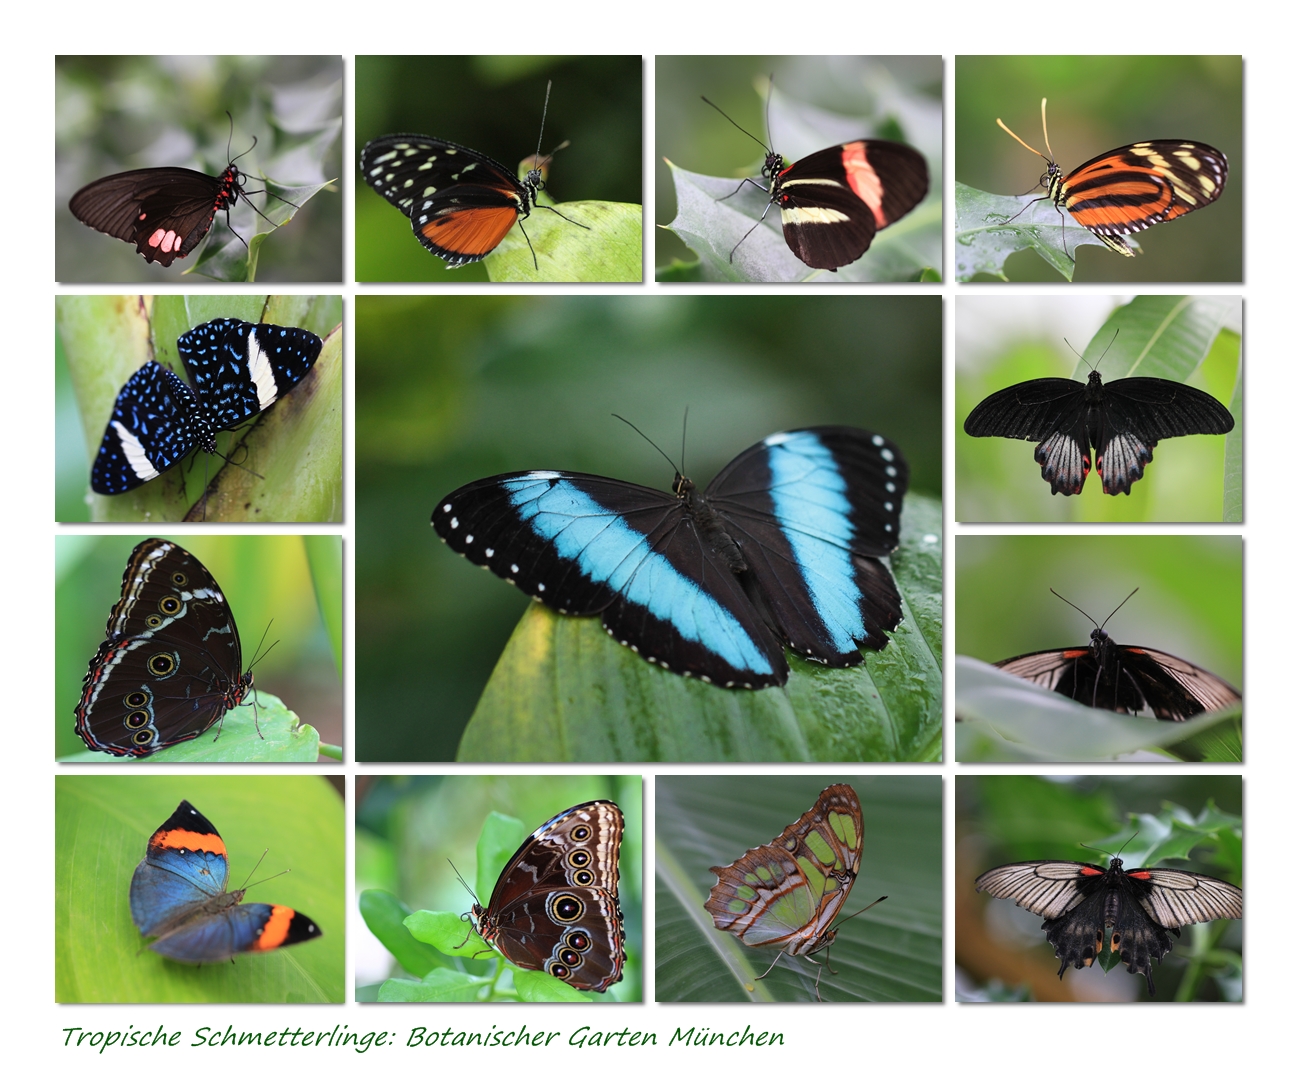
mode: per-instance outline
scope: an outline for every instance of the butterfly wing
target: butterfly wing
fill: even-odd
[[[1211,146],[1193,141],[1160,140],[1133,144],[1103,154],[1079,166],[1064,178],[1056,198],[1079,224],[1092,231],[1111,249],[1130,257],[1135,254],[1123,238],[1213,203],[1222,193],[1228,173],[1227,157]]]
[[[143,935],[161,935],[181,924],[199,908],[225,892],[229,873],[227,851],[224,842],[212,824],[188,802],[183,800],[172,814],[151,836],[145,857],[134,871],[129,896],[133,921]]]
[[[322,339],[307,330],[271,324],[255,324],[231,318],[217,319],[192,328],[177,339],[177,350],[192,381],[212,432],[229,429],[263,411],[300,383],[312,368],[322,348]]]
[[[1216,675],[1172,654],[1145,647],[1118,645],[1118,651],[1126,669],[1157,718],[1169,720],[1183,720],[1199,713],[1216,711],[1240,701],[1241,693]]]
[[[322,931],[310,917],[289,907],[263,903],[232,903],[244,893],[236,892],[223,897],[222,907],[218,912],[202,914],[150,943],[148,949],[177,961],[194,964],[224,961],[240,953],[268,951],[319,937]]]
[[[704,494],[730,528],[748,566],[741,578],[788,644],[805,657],[833,666],[850,666],[864,661],[859,647],[883,648],[902,616],[900,595],[888,569],[879,559],[896,549],[909,474],[906,462],[895,446],[881,435],[844,427],[822,427],[775,434],[739,455],[711,483]]]
[[[90,662],[76,713],[76,731],[89,748],[121,756],[142,757],[200,735],[246,697],[253,675],[241,672],[241,646],[234,618],[218,584],[198,560],[177,545],[164,540],[146,540],[134,549],[124,573],[121,595],[108,620],[106,638]]]
[[[863,849],[863,823],[860,802],[853,788],[838,783],[823,790],[814,806],[770,843],[750,850],[728,866],[710,868],[718,879],[704,905],[717,928],[733,933],[747,946],[778,948],[795,957],[814,953],[831,944],[837,932],[831,927],[854,885]]]
[[[473,906],[480,937],[521,968],[545,971],[580,990],[602,991],[622,978],[625,936],[618,892],[620,847],[624,820],[617,804],[601,799],[566,810],[532,832],[502,870],[487,907]]]
[[[194,393],[178,376],[156,361],[149,361],[137,370],[119,392],[91,473],[91,488],[99,494],[117,494],[131,490],[152,479],[179,461],[200,443],[194,429],[198,406]]]
[[[480,153],[445,140],[418,135],[396,134],[373,139],[360,152],[360,169],[368,185],[411,220],[414,235],[426,249],[456,267],[483,259],[499,244],[519,218],[528,215],[533,202],[530,189],[517,180],[505,166]]]
[[[1141,478],[1158,440],[1193,434],[1222,434],[1230,432],[1235,424],[1231,413],[1215,398],[1200,390],[1179,382],[1147,377],[1132,377],[1106,381],[1096,437],[1093,441],[1097,454],[1096,465],[1107,494],[1129,493],[1131,485]]]
[[[1156,923],[1166,928],[1177,929],[1184,925],[1222,919],[1233,919],[1242,917],[1242,889],[1219,879],[1192,872],[1158,867],[1127,870],[1126,875],[1137,888],[1141,906]]]
[[[998,436],[1014,439],[1036,440],[1035,459],[1042,468],[1042,478],[1051,485],[1052,494],[1077,494],[1081,492],[1091,465],[1090,427],[1085,384],[1070,379],[1042,378],[1016,384],[986,397],[975,407],[964,423],[964,432],[973,437]]]
[[[527,471],[479,480],[450,493],[435,509],[431,525],[449,546],[562,614],[600,615],[609,634],[641,655],[677,672],[699,676],[724,686],[760,687],[780,683],[787,677],[787,664],[776,640],[753,610],[726,557],[705,540],[679,499],[666,493],[614,479],[554,471]]]
[[[799,160],[776,174],[772,197],[780,206],[784,236],[793,253],[812,268],[833,270],[859,259],[868,248],[876,232],[902,217],[923,199],[928,190],[928,170],[923,156],[909,145],[881,140],[857,140],[825,149]]]
[[[70,200],[69,207],[74,216],[88,226],[134,245],[147,260],[168,267],[176,258],[184,258],[206,235],[218,210],[224,209],[239,196],[238,171],[231,165],[217,178],[190,169],[169,167],[135,170],[102,178],[83,187]]]

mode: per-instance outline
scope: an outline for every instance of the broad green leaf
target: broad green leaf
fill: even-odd
[[[405,919],[404,926],[419,943],[429,945],[445,957],[464,957],[471,958],[492,953],[492,948],[487,945],[460,914],[449,911],[432,911],[422,910],[413,913]]]
[[[192,296],[146,297],[76,296],[56,300],[56,319],[81,415],[87,459],[82,476],[87,478],[120,389],[138,368],[152,357],[188,380],[176,351],[176,338],[194,326],[221,316],[308,328],[324,337],[323,349],[310,375],[260,417],[217,439],[217,455],[197,451],[150,482],[119,496],[102,496],[86,490],[93,520],[110,521],[338,521],[343,511],[342,462],[342,345],[340,297]],[[222,454],[236,460],[225,464]]]
[[[269,193],[265,206],[260,204],[261,217],[250,204],[242,203],[230,212],[238,219],[234,227],[227,224],[228,215],[215,220],[197,258],[184,272],[229,282],[253,282],[256,276],[259,250],[264,240],[279,227],[287,224],[313,196],[334,184],[334,180],[318,184],[288,186],[263,178]]]
[[[523,1002],[589,1002],[589,997],[547,973],[536,971],[515,970],[512,974],[513,982]]]
[[[1088,344],[1074,371],[1074,379],[1086,382],[1091,365],[1096,365],[1107,381],[1122,377],[1147,376],[1186,382],[1196,373],[1223,329],[1229,324],[1229,305],[1223,301],[1204,299],[1198,296],[1139,296],[1113,311]]]
[[[57,776],[55,787],[55,899],[56,999],[60,1002],[216,1003],[223,1002],[342,1002],[344,997],[345,881],[344,809],[341,797],[319,776],[172,776],[122,774]],[[149,837],[184,799],[191,802],[219,829],[229,852],[231,887],[242,885],[267,850],[267,857],[245,901],[284,904],[309,915],[322,929],[322,937],[279,950],[238,955],[233,961],[195,966],[171,961],[147,949],[130,916],[129,893],[134,867],[144,858]]]
[[[832,947],[832,967],[821,974],[820,995],[824,1001],[941,1001],[942,976],[942,791],[939,777],[807,777],[784,774],[772,776],[660,777],[658,782],[656,834],[656,876],[657,996],[659,1001],[813,1001],[817,967],[812,959],[783,957],[767,976],[760,978],[779,952],[748,947],[730,933],[716,929],[703,905],[716,879],[709,867],[727,865],[751,848],[764,845],[811,807],[822,788],[838,779],[855,787],[865,812],[865,840],[859,876],[839,918],[849,918]],[[850,916],[882,895],[889,898],[857,917]]]
[[[1184,722],[1168,722],[1093,709],[968,656],[956,656],[957,761],[1029,761],[1174,760],[1167,748],[1241,716],[1240,706],[1197,716]]]
[[[1097,237],[1054,206],[1049,199],[1034,196],[1012,197],[990,194],[958,183],[955,187],[956,205],[956,279],[962,282],[973,281],[978,274],[988,274],[1005,281],[1004,264],[1009,255],[1031,248],[1069,281],[1073,280],[1075,261],[1082,245],[1098,246],[1110,254],[1117,254],[1100,243]],[[1126,238],[1134,248],[1138,245],[1130,238]]]
[[[785,242],[777,208],[770,211],[763,224],[757,225],[770,200],[764,191],[734,178],[723,178],[693,173],[667,160],[676,189],[677,215],[667,227],[701,257],[701,281],[822,281],[867,282],[912,281],[923,279],[923,271],[941,269],[941,201],[927,201],[875,236],[867,253],[853,263],[836,271],[814,270],[796,257]]]
[[[416,976],[423,976],[433,970],[450,965],[447,958],[439,951],[417,939],[405,925],[405,920],[413,913],[402,901],[389,892],[377,889],[369,889],[362,892],[359,898],[359,910],[367,926],[406,971]]]
[[[550,282],[638,282],[642,280],[642,210],[641,205],[594,201],[577,201],[557,206],[562,216],[538,204],[525,224],[530,238],[529,246],[519,226],[515,226],[484,262],[491,281]]]
[[[434,969],[419,982],[397,979],[386,980],[380,987],[376,1001],[381,1002],[474,1002],[479,1000],[485,985],[484,979],[449,969]]]
[[[316,762],[319,752],[320,738],[316,729],[303,723],[275,696],[260,689],[248,696],[245,702],[227,713],[220,723],[194,739],[159,751],[145,759],[150,764],[169,762]],[[121,765],[124,760],[107,753],[88,750],[65,758],[60,761],[114,763]],[[258,703],[256,728],[254,709],[254,698]]]
[[[883,652],[867,654],[864,666],[832,670],[789,656],[791,674],[787,686],[748,692],[721,688],[650,665],[606,635],[598,618],[565,617],[532,602],[505,648],[460,743],[460,761],[872,761],[935,760],[941,756],[941,509],[937,501],[908,494],[903,513],[901,546],[888,561],[902,594],[904,619]]]

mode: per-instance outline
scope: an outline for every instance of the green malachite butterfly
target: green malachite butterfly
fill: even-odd
[[[850,893],[859,869],[863,843],[862,811],[856,792],[847,784],[833,784],[823,790],[812,808],[768,844],[751,849],[728,866],[710,868],[719,878],[704,906],[712,916],[716,927],[734,934],[747,946],[781,950],[763,976],[767,975],[782,955],[809,956],[826,949],[825,964],[817,963],[816,996],[820,1002],[819,981],[838,929],[832,925]]]

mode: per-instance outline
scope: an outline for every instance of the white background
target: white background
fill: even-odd
[[[787,1053],[851,1059],[988,1062],[1028,1056],[1156,1053],[1164,1046],[1205,1058],[1285,1059],[1297,1041],[1302,865],[1296,836],[1301,754],[1301,459],[1297,431],[1304,421],[1298,320],[1303,286],[1293,278],[1301,200],[1300,26],[1285,7],[1265,3],[1156,5],[928,4],[682,2],[482,5],[461,3],[315,5],[91,3],[79,2],[10,7],[4,63],[4,303],[0,435],[6,491],[3,588],[5,819],[3,1042],[11,1055],[91,1056],[95,1051],[60,1050],[65,1026],[192,1029],[201,1024],[270,1029],[348,1024],[352,1030],[506,1026],[569,1031],[581,1025],[657,1031],[662,1047],[605,1052],[652,1061],[670,1055],[730,1057],[718,1048],[668,1051],[665,1044],[676,1026],[781,1028],[788,1046],[742,1053],[775,1061]],[[57,1007],[53,1001],[53,775],[99,768],[53,765],[48,744],[53,661],[54,295],[109,289],[55,284],[47,198],[53,188],[53,55],[92,52],[345,53],[345,161],[352,160],[352,55],[423,47],[433,52],[643,52],[645,61],[645,190],[653,188],[654,54],[798,51],[944,55],[947,144],[951,143],[953,57],[959,53],[1138,52],[1241,53],[1245,60],[1246,274],[1244,283],[1202,289],[1245,296],[1246,546],[1247,831],[1246,1004],[1239,1006],[889,1006],[691,1007],[654,1005],[615,1007]],[[946,763],[944,998],[951,998],[952,765]],[[646,847],[646,972],[651,1001],[654,971],[652,846]],[[943,285],[948,327],[944,428],[950,457],[953,281]],[[110,1051],[101,1060],[187,1055],[230,1060],[230,1050]],[[353,312],[346,309],[346,425],[352,429]],[[352,588],[353,483],[346,472],[346,588]],[[550,1051],[472,1051],[550,1061],[580,1052],[555,1044]],[[622,766],[647,777],[648,840],[655,815],[654,766]],[[356,1060],[352,1050],[282,1051],[318,1060]],[[368,1056],[459,1055],[468,1051],[383,1049]],[[1194,532],[1191,526],[1105,529],[1099,532]],[[1182,286],[1119,287],[1118,294],[1178,292]],[[345,178],[345,234],[352,233],[352,192]],[[655,284],[619,289],[657,300]],[[352,641],[346,627],[346,677],[352,677]],[[915,286],[877,286],[873,292],[920,292]],[[549,291],[615,291],[598,286],[566,286]],[[1202,772],[1202,767],[1159,767],[1147,772]],[[983,295],[1001,300],[1008,290],[985,285]],[[339,532],[338,527],[294,528],[294,532]],[[313,291],[361,291],[350,283]],[[937,772],[925,765],[884,771]],[[176,770],[144,764],[131,772]],[[1025,285],[1021,295],[1054,289]]]

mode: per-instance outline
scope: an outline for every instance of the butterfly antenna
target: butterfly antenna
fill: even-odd
[[[687,467],[686,459],[687,423],[689,408],[686,404],[683,420],[682,429],[682,449],[681,468]]]
[[[680,476],[680,471],[666,453],[653,441],[636,426],[631,422],[620,415],[613,413],[613,416],[624,423],[631,428],[660,453],[672,467],[677,476]],[[686,420],[687,418],[687,408],[686,410]]]
[[[1062,338],[1067,345],[1091,370],[1095,371],[1099,366],[1100,362],[1108,352],[1119,335],[1119,330],[1117,329],[1108,344],[1099,357],[1096,364],[1088,363],[1085,357],[1074,348],[1067,338]]]
[[[1079,612],[1092,623],[1095,630],[1103,627],[1097,624],[1093,618],[1075,604],[1051,588],[1050,591],[1056,596]]]
[[[1044,131],[1044,142],[1046,145],[1050,162],[1054,162],[1054,151],[1050,148],[1046,114],[1047,104],[1047,98],[1043,97],[1041,103],[1042,122]]]
[[[770,151],[770,147],[741,126],[731,118],[720,108],[704,96],[701,96],[701,99],[720,113],[733,125],[751,139],[752,139],[768,152]]]
[[[773,144],[773,138],[769,124],[769,109],[773,93],[774,81],[773,71],[769,76],[768,88],[765,109],[765,123],[767,135],[768,151],[773,150],[768,146]]]
[[[860,914],[886,900],[888,896],[882,896],[873,902],[839,921],[837,925],[830,929],[830,934]]]
[[[541,120],[541,126],[535,155],[537,168],[540,164],[543,132],[546,118],[548,104],[551,93],[551,79],[547,82],[543,113]]]
[[[1115,610],[1111,612],[1098,628],[1103,628],[1125,603],[1136,594],[1140,587],[1135,589],[1115,608]]]
[[[265,652],[260,653],[263,642],[266,638],[269,632],[274,619],[268,621],[268,623],[258,645],[257,645],[254,658],[250,665],[249,672],[262,661],[280,641],[279,640],[272,643]]]

